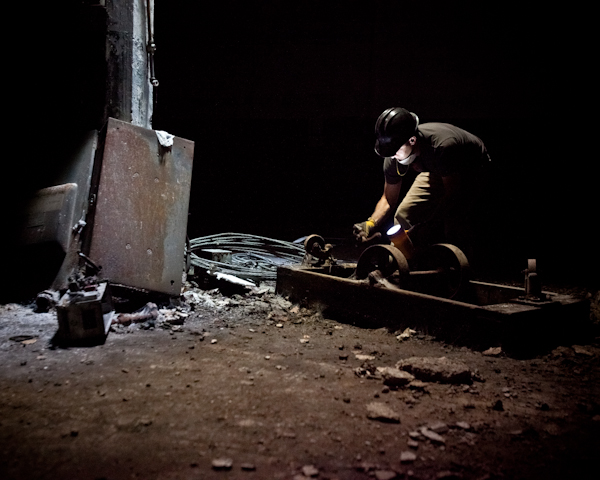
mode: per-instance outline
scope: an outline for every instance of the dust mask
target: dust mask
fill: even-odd
[[[397,160],[397,162],[405,166],[410,165],[416,158],[416,154],[413,152],[406,158],[402,160]]]

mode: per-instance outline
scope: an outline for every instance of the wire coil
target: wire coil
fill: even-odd
[[[195,266],[206,270],[211,273],[218,272],[232,275],[247,280],[255,282],[262,280],[275,280],[277,275],[277,267],[281,265],[301,263],[305,253],[304,248],[301,244],[249,234],[231,233],[222,233],[189,240],[190,263]],[[225,263],[202,258],[192,252],[209,248],[222,248],[232,252],[232,263]]]

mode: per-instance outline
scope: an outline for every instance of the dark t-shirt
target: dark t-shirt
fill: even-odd
[[[448,123],[424,123],[418,127],[420,152],[413,164],[415,170],[434,173],[442,176],[446,176],[479,168],[489,161],[485,146],[479,137]],[[402,177],[399,171],[403,174],[406,170],[406,166],[398,165],[397,161],[390,157],[385,157],[383,167],[385,179],[388,184],[395,184],[401,181]]]

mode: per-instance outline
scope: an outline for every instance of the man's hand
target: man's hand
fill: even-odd
[[[369,241],[377,236],[380,236],[380,234],[374,231],[375,227],[375,223],[369,218],[367,221],[355,224],[353,227],[353,233],[356,239],[359,243],[363,243]]]

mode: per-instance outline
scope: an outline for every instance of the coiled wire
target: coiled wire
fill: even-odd
[[[305,251],[302,244],[279,240],[250,234],[228,233],[222,233],[189,240],[190,263],[195,266],[206,270],[210,273],[220,272],[250,281],[257,282],[261,280],[275,280],[277,276],[277,267],[281,265],[301,263],[304,257]],[[232,264],[219,262],[199,257],[193,251],[216,248],[232,251]]]

